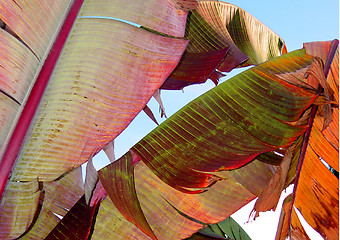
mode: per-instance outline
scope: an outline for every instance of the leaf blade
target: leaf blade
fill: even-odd
[[[133,171],[133,163],[132,156],[130,151],[121,158],[102,169],[98,172],[99,178],[110,198],[116,207],[127,220],[132,222],[147,235],[153,239],[157,239],[151,228],[148,223],[140,206],[135,187],[135,183]],[[121,197],[123,194],[123,198]]]
[[[167,120],[133,147],[132,149],[162,180],[181,191],[185,191],[189,188],[206,187],[218,180],[214,175],[205,172],[239,167],[248,162],[261,153],[286,146],[305,131],[303,126],[293,126],[290,122],[296,121],[300,115],[313,101],[316,95],[308,91],[301,91],[301,88],[289,84],[277,78],[275,74],[282,72],[290,72],[289,68],[282,70],[280,61],[292,60],[291,71],[294,72],[298,68],[305,68],[311,63],[312,58],[301,50],[268,62],[249,70],[218,86],[189,104]],[[252,104],[253,99],[260,99],[257,105]],[[256,94],[257,90],[262,91],[264,95]],[[247,92],[250,87],[256,93]],[[292,107],[287,109],[287,105]],[[262,131],[262,127],[267,129]],[[228,142],[223,141],[228,138]],[[209,161],[212,157],[213,161]]]

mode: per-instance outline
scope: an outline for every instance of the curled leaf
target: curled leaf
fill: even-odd
[[[107,144],[103,149],[103,150],[107,156],[109,158],[110,162],[114,162],[116,161],[114,151],[114,140],[113,140]]]
[[[157,124],[155,125],[159,125],[153,113],[150,108],[146,105],[145,106],[143,109],[143,110],[150,119],[155,123]]]
[[[137,195],[135,187],[134,173],[133,162],[133,158],[130,152],[128,152],[122,157],[116,161],[107,166],[103,168],[98,172],[100,181],[103,185],[111,200],[124,217],[129,221],[134,223],[138,228],[153,239],[157,239],[147,221],[141,208]]]
[[[314,57],[313,62],[307,70],[306,72],[307,80],[310,83],[314,85],[320,85],[323,89],[323,93],[325,97],[326,100],[331,101],[334,99],[333,94],[334,96],[334,92],[328,83],[326,78],[324,74],[324,65],[320,57]],[[324,118],[323,126],[322,130],[324,130],[332,121],[332,108],[331,103],[329,103],[322,106],[321,114]]]
[[[98,174],[93,164],[92,156],[91,156],[87,163],[86,167],[85,184],[85,196],[86,204],[89,204],[91,198],[94,190],[98,181]]]
[[[278,78],[275,74],[294,72],[311,64],[312,60],[311,56],[300,50],[285,55],[252,68],[219,85],[188,104],[161,124],[131,149],[160,178],[165,182],[178,190],[187,192],[191,189],[204,188],[219,180],[212,172],[222,170],[228,170],[237,168],[247,163],[262,153],[288,146],[305,131],[305,126],[296,126],[292,123],[298,120],[302,112],[314,101],[316,94],[312,92],[303,90]],[[282,64],[288,62],[287,68],[283,69]]]
[[[161,117],[165,116],[166,117],[167,117],[165,111],[165,109],[160,95],[160,91],[159,89],[157,90],[156,91],[153,96],[158,103],[160,107],[161,113]]]

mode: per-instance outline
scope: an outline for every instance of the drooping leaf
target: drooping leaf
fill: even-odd
[[[268,60],[274,57],[280,56],[281,52],[286,53],[285,45],[282,39],[276,34],[254,17],[244,10],[238,7],[228,3],[219,2],[215,4],[219,7],[223,17],[223,23],[226,27],[229,33],[237,47],[244,53],[249,57],[249,61],[246,62],[246,64],[259,64]]]
[[[158,178],[147,168],[143,162],[139,162],[135,166],[135,179],[137,195],[146,218],[156,235],[163,239],[182,239],[190,236],[203,226],[196,221],[205,222],[208,224],[220,222],[236,211],[242,206],[254,199],[255,195],[253,194],[238,181],[236,180],[230,172],[220,172],[219,174],[223,179],[215,184],[206,192],[199,194],[186,194],[178,191],[168,186]],[[104,200],[99,210],[96,221],[95,229],[93,237],[98,238],[105,236],[115,236],[127,239],[132,238],[145,239],[136,234],[142,234],[135,226],[123,219],[121,215],[113,205],[110,208],[106,206],[108,201]],[[256,182],[253,186],[253,192],[261,192],[264,185],[262,181],[267,182],[273,174],[270,165],[262,163],[257,160],[237,170],[246,173],[238,178],[245,182],[249,181]],[[108,185],[108,191],[113,191],[116,187]],[[255,171],[260,178],[253,178]],[[132,201],[132,199],[127,197],[125,201]],[[179,214],[180,210],[184,215]]]
[[[338,112],[338,108],[333,108],[333,120],[324,131],[322,131],[324,119],[324,116],[317,114],[311,127],[311,131],[305,158],[302,167],[300,178],[297,187],[294,205],[298,209],[309,224],[324,237],[331,239],[337,239],[339,234],[339,184],[338,180],[325,166],[320,159],[324,159],[330,160],[331,164],[338,168],[337,160],[339,157],[339,146],[335,139],[338,139],[339,129]],[[325,62],[325,68],[329,67],[329,72],[327,75],[327,82],[334,93],[339,92],[339,78],[335,78],[338,76],[339,64],[338,58],[339,54],[338,41],[337,40],[327,44],[320,42],[309,44],[307,51],[322,58],[327,55]],[[323,147],[328,147],[328,149],[323,149]],[[321,52],[328,52],[326,54]]]
[[[205,192],[198,194],[187,194],[177,191],[161,181],[141,162],[137,164],[135,168],[136,186],[137,193],[150,198],[149,202],[155,202],[151,196],[153,195],[156,197],[160,194],[173,206],[181,212],[190,217],[199,221],[207,224],[219,222],[232,214],[242,206],[257,196],[251,192],[261,192],[264,186],[262,182],[268,182],[273,173],[268,165],[255,161],[235,171],[244,173],[245,174],[236,176],[234,171],[227,171],[219,172],[218,175],[223,179],[212,186]],[[253,182],[254,186],[244,186],[243,182]],[[261,176],[261,178],[252,178],[255,176]]]
[[[287,176],[291,162],[292,157],[293,145],[287,149],[280,165],[274,175],[271,179],[266,187],[258,198],[256,202],[252,211],[255,213],[254,219],[259,216],[259,212],[262,212],[270,210],[275,210],[281,195],[281,193],[285,186]]]
[[[0,207],[0,239],[13,239],[18,237],[24,233],[28,228],[31,224],[35,216],[41,194],[42,194],[37,180],[29,182],[9,182],[5,190],[4,196],[1,200]]]
[[[305,112],[304,116],[302,117],[303,121],[308,121],[308,128],[302,138],[298,139],[297,150],[294,155],[288,176],[289,179],[294,178],[294,188],[290,207],[288,213],[286,229],[293,229],[293,220],[288,220],[294,218],[294,206],[298,209],[306,221],[325,238],[330,239],[337,239],[339,232],[339,191],[338,180],[322,162],[324,158],[329,159],[329,154],[333,157],[339,158],[338,143],[333,144],[331,138],[323,137],[323,132],[334,137],[338,135],[339,128],[338,121],[334,122],[335,117],[326,128],[322,132],[326,116],[319,113],[320,106],[313,105],[310,110]],[[310,75],[305,81],[315,86],[318,85],[318,93],[327,97],[322,86],[331,88],[325,91],[332,92],[338,92],[338,79],[334,78],[338,73],[338,59],[333,57],[338,56],[338,41],[335,40],[330,43],[314,43],[308,44],[307,51],[312,54],[316,52],[316,57],[321,58],[324,62],[317,69],[315,64],[313,70],[309,71]],[[336,105],[331,105],[331,109],[333,116],[337,109]],[[322,150],[323,146],[331,147],[330,149]],[[321,83],[326,75],[327,82]],[[324,111],[321,104],[321,112],[325,112]],[[320,76],[320,72],[324,74],[324,76]],[[334,160],[330,162],[334,163]]]
[[[226,54],[229,49],[229,42],[206,21],[197,11],[193,11],[188,15],[185,36],[190,40],[186,49],[178,65],[162,86],[162,89],[181,89],[186,86],[192,84],[205,82],[207,79],[215,70],[220,64],[226,55]]]
[[[233,5],[217,1],[199,1],[197,8],[191,11],[188,16],[185,35],[190,41],[184,54],[179,64],[162,86],[163,89],[180,89],[190,84],[203,83],[210,77],[216,83],[219,79],[218,71],[228,72],[247,61],[249,57],[245,54],[251,54],[252,60],[247,64],[258,64],[266,61],[281,54],[281,49],[284,44],[282,40],[277,35],[256,19],[254,17]],[[240,26],[236,24],[234,27],[235,13],[228,14],[229,9],[231,11],[242,11],[245,16],[244,25]],[[237,39],[238,46],[236,46],[233,39],[228,31],[241,31],[242,37]],[[248,52],[241,52],[245,49]],[[228,27],[229,21],[231,26]],[[250,47],[244,48],[249,45]]]
[[[175,69],[169,77],[161,87],[163,89],[174,90],[181,89],[190,84],[204,83],[210,76],[215,70],[225,56],[229,49],[227,48],[216,51],[212,51],[200,53],[193,53],[186,51],[183,55],[179,63]]]
[[[314,151],[336,170],[339,172],[339,163],[338,159],[339,153],[339,110],[337,106],[331,109],[333,110],[332,118],[333,120],[330,124],[326,129],[322,130],[323,122],[323,118],[321,117],[314,119],[313,130],[312,128],[311,138],[309,143]],[[337,49],[334,57],[331,64],[329,73],[327,77],[327,82],[333,91],[334,95],[334,101],[339,103],[339,50]],[[331,44],[330,40],[325,42],[304,43],[307,53],[320,57],[325,63]]]
[[[130,151],[122,157],[99,171],[99,178],[101,182],[106,190],[111,200],[115,205],[116,207],[126,219],[132,222],[146,234],[153,239],[157,239],[155,235],[149,225],[140,206],[137,196],[135,188],[135,183],[133,175],[133,160]]]
[[[43,183],[43,202],[39,203],[42,205],[40,210],[36,212],[36,219],[32,224],[32,228],[24,235],[20,239],[24,240],[28,239],[33,240],[40,239],[44,239],[55,227],[60,221],[60,217],[64,217],[67,213],[73,206],[81,197],[84,193],[84,185],[82,177],[81,167],[73,170],[69,173],[59,179],[55,181]]]
[[[312,90],[303,90],[299,87],[290,84],[275,76],[279,74],[292,73],[300,69],[306,69],[312,63],[312,57],[299,50],[260,65],[246,71],[218,86],[190,103],[164,122],[131,149],[166,183],[179,190],[188,192],[190,188],[201,188],[207,187],[218,180],[214,175],[205,172],[239,167],[247,163],[261,153],[270,151],[288,145],[304,132],[304,127],[293,125],[303,111],[312,103],[316,96]],[[286,68],[281,67],[284,61]]]
[[[199,1],[199,5],[196,9],[197,13],[195,14],[200,14],[211,27],[222,36],[224,40],[228,42],[229,49],[227,54],[220,66],[218,67],[220,71],[226,72],[230,72],[234,68],[239,65],[247,61],[250,58],[238,48],[235,44],[228,31],[224,22],[225,15],[222,11],[221,4],[225,4],[218,1]]]

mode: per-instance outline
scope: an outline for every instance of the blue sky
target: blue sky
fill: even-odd
[[[244,9],[261,21],[279,35],[285,42],[289,51],[302,48],[304,42],[332,40],[336,38],[339,39],[339,1],[333,0],[291,0],[281,1],[259,0],[255,1],[246,0],[230,1],[229,2]],[[116,139],[115,144],[116,157],[119,157],[156,126],[142,111],[124,132]],[[206,84],[188,87],[181,91],[162,91],[162,97],[165,106],[168,117],[187,103],[214,86],[214,85],[209,79]],[[244,227],[252,239],[270,240],[274,239],[278,218],[278,214],[270,213],[251,223],[247,223]],[[108,163],[104,154],[100,153],[94,159],[96,168],[100,168]],[[160,122],[164,121],[159,117],[158,105],[153,98],[148,104]],[[242,223],[246,222],[251,208],[249,209],[244,209],[242,215],[247,215],[245,219],[237,219]],[[228,79],[239,71],[233,71],[225,77]],[[319,238],[313,237],[312,240]],[[268,231],[267,235],[263,234]]]

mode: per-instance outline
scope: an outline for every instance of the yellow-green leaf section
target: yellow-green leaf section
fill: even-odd
[[[34,180],[29,182],[10,182],[7,186],[5,190],[4,196],[1,201],[0,206],[0,233],[1,239],[13,239],[18,237],[23,234],[26,230],[31,224],[35,216],[35,213],[39,202],[40,196],[42,193],[39,188],[38,181]]]
[[[229,33],[237,47],[250,58],[247,64],[259,64],[268,60],[274,57],[280,56],[282,51],[284,48],[284,43],[282,39],[275,33],[262,23],[244,10],[232,4],[218,1],[215,6],[219,8],[221,12],[223,19],[223,23],[227,28]]]
[[[277,76],[279,74],[293,74],[299,70],[305,71],[312,62],[312,57],[306,54],[304,50],[299,50],[272,60],[248,70],[221,84],[193,101],[177,112],[133,147],[132,149],[155,173],[159,177],[168,184],[184,192],[188,188],[206,187],[216,181],[215,176],[204,172],[238,168],[247,163],[261,153],[271,151],[278,148],[287,146],[305,131],[304,126],[295,126],[294,122],[298,120],[301,114],[314,100],[316,96],[314,90],[304,90],[292,84]]]

